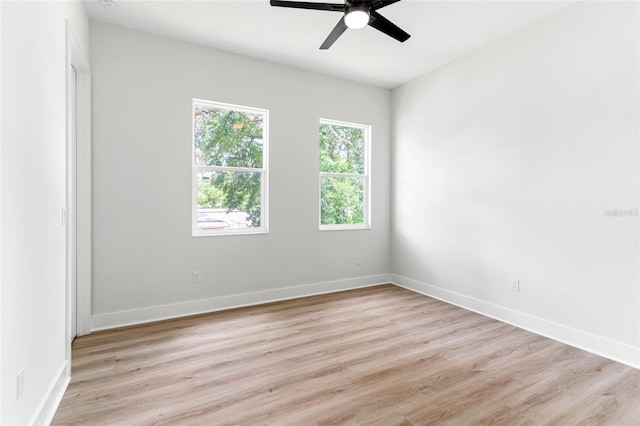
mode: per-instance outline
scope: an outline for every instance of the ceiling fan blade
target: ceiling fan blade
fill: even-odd
[[[377,0],[379,1],[374,1],[371,7],[371,11],[377,10],[382,8],[400,1],[401,0]]]
[[[345,8],[345,4],[321,3],[304,2],[296,1],[271,0],[269,5],[273,6],[306,9],[319,10],[334,11],[343,12]]]
[[[343,16],[334,28],[321,46],[320,49],[322,50],[329,49],[334,43],[344,32],[347,28],[345,21]]]
[[[410,38],[410,35],[374,10],[370,12],[371,19],[368,25],[380,31],[401,42],[403,42]]]

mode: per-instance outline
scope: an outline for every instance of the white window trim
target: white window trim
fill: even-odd
[[[318,185],[318,222],[320,231],[356,230],[371,229],[371,168],[371,151],[372,135],[371,126],[336,120],[320,118],[319,124],[325,124],[342,126],[355,128],[363,130],[365,139],[364,148],[364,174],[347,174],[327,172],[319,172]],[[348,177],[363,178],[363,188],[364,192],[363,197],[364,206],[363,219],[363,223],[359,224],[339,224],[323,225],[321,222],[321,207],[322,209],[321,197],[322,177]]]
[[[194,98],[192,100],[191,123],[192,132],[191,143],[192,183],[192,237],[199,237],[256,234],[268,234],[268,148],[269,126],[269,111],[265,109],[249,107]],[[263,137],[262,168],[227,167],[219,166],[210,166],[196,165],[194,160],[195,158],[195,132],[194,120],[196,104],[210,106],[225,109],[230,109],[250,113],[258,113],[264,115],[263,126]],[[246,172],[261,173],[261,226],[257,228],[248,228],[213,230],[201,229],[197,227],[198,203],[198,172],[202,170]]]

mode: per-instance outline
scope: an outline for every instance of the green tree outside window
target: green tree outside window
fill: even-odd
[[[197,187],[197,228],[204,229],[259,228],[263,225],[263,219],[264,149],[266,111],[238,108],[212,103],[194,101],[193,137],[194,141],[194,168]]]
[[[353,125],[322,120],[320,124],[319,135],[320,191],[320,226],[346,225],[368,225],[367,210],[367,193],[368,181],[366,156],[367,151],[369,128],[365,126]]]

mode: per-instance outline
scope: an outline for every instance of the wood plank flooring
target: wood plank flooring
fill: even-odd
[[[390,285],[374,287],[95,333],[75,340],[73,348],[72,380],[55,417],[52,425],[303,425],[324,424],[373,425],[640,425],[640,371],[424,296]]]

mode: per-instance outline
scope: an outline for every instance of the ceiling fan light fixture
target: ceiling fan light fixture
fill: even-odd
[[[348,8],[345,14],[344,20],[348,28],[355,29],[360,29],[366,26],[369,22],[370,18],[369,9],[364,6],[352,6]]]

